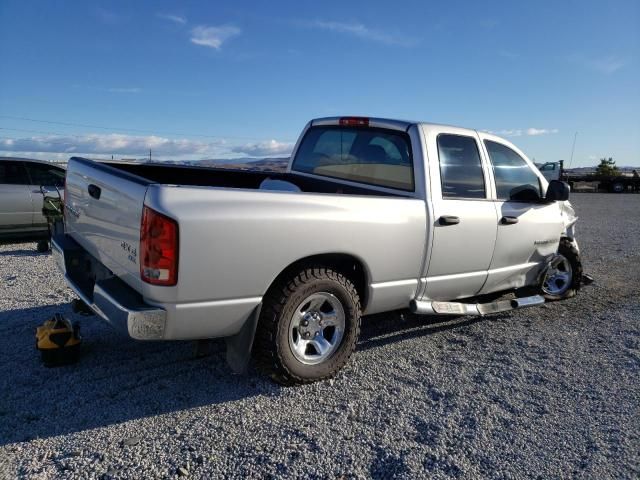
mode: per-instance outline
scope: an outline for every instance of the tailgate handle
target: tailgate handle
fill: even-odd
[[[90,196],[96,199],[99,199],[101,194],[101,188],[93,184],[89,184],[88,187],[88,192]]]

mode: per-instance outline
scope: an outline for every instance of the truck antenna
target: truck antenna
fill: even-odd
[[[573,158],[576,141],[576,139],[578,134],[577,130],[574,135],[573,143],[571,153],[570,159],[568,167],[569,168],[571,167]]]

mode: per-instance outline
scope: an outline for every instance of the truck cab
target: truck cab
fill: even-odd
[[[474,130],[437,124],[356,117],[335,117],[315,120],[307,125],[294,151],[288,169],[292,174],[316,177],[331,177],[348,184],[366,184],[379,191],[394,192],[424,200],[428,225],[425,241],[425,268],[421,275],[418,296],[438,300],[467,297],[526,285],[535,280],[545,259],[558,248],[561,234],[573,219],[570,206],[544,200],[549,183],[526,155],[513,144],[497,136]]]

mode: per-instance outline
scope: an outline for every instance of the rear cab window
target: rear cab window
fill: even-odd
[[[408,134],[398,131],[368,127],[318,126],[309,128],[302,140],[292,165],[294,171],[382,187],[413,192],[415,188],[413,160]]]

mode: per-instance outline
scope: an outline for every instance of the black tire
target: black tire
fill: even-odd
[[[287,385],[304,384],[331,378],[346,364],[354,350],[360,331],[361,310],[359,296],[353,283],[340,272],[327,267],[308,267],[290,275],[277,282],[265,295],[253,347],[253,355],[257,368],[280,384]],[[316,293],[329,293],[338,299],[344,311],[345,322],[343,335],[335,350],[328,358],[320,363],[309,365],[297,359],[290,346],[290,324],[294,314],[304,300]]]
[[[554,301],[566,299],[575,296],[577,292],[580,288],[583,274],[583,270],[578,250],[568,238],[562,238],[559,245],[558,253],[567,259],[571,267],[571,278],[569,286],[562,294],[556,295],[545,292],[542,287],[541,290],[543,295],[547,301]]]
[[[38,241],[36,246],[37,250],[37,252],[42,253],[48,252],[49,250],[49,242],[46,240],[42,240]]]

